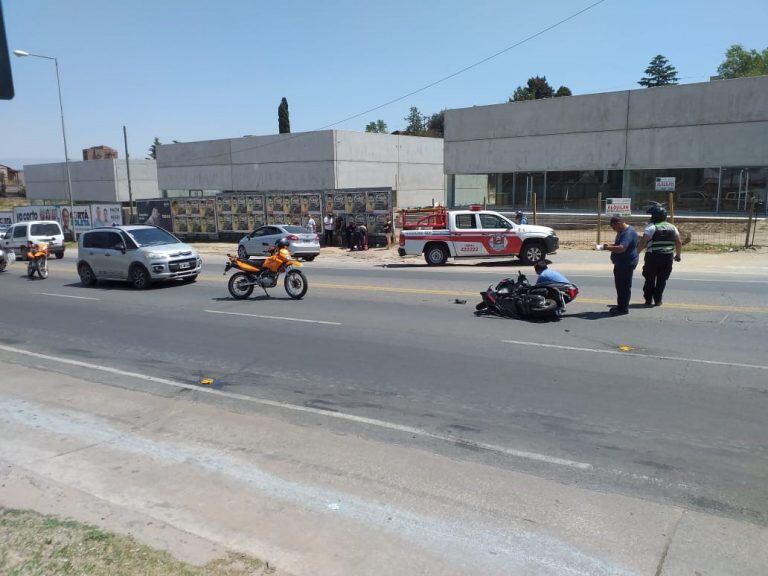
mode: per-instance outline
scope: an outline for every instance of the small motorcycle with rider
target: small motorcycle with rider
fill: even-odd
[[[28,261],[27,274],[29,278],[33,278],[36,272],[41,279],[46,279],[49,273],[48,268],[49,248],[48,243],[44,242],[33,243],[29,242],[27,246],[25,257]]]
[[[225,265],[224,276],[232,269],[237,269],[236,273],[231,276],[228,283],[228,289],[233,298],[240,300],[249,298],[255,288],[259,287],[268,295],[267,289],[276,287],[282,274],[284,288],[289,297],[293,299],[302,299],[308,290],[308,280],[299,268],[303,265],[293,258],[288,248],[289,242],[287,238],[282,238],[270,250],[270,255],[265,258],[246,259],[227,254],[228,260]]]

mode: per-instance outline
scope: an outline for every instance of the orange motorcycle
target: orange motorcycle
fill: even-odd
[[[308,290],[308,282],[306,276],[298,268],[303,265],[293,258],[288,248],[288,240],[280,240],[275,247],[270,250],[271,255],[263,259],[245,259],[227,254],[228,260],[225,265],[224,275],[232,268],[239,270],[230,277],[228,284],[229,291],[233,298],[240,300],[249,298],[255,287],[261,287],[268,296],[267,288],[276,288],[281,274],[284,274],[284,287],[288,295],[293,299],[302,299]]]
[[[29,278],[33,278],[36,271],[40,278],[44,279],[48,277],[48,264],[49,248],[46,242],[34,243],[30,242],[27,247],[26,257],[28,260],[28,266],[27,273]]]

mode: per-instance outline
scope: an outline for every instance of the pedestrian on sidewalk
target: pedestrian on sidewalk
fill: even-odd
[[[333,237],[335,220],[332,211],[326,214],[323,220],[324,238],[324,246],[333,246]]]
[[[314,234],[316,231],[317,225],[312,215],[310,215],[306,226],[310,232]]]
[[[643,291],[646,306],[661,306],[666,283],[672,273],[673,261],[680,262],[681,258],[682,243],[677,228],[667,221],[667,210],[659,204],[655,204],[646,211],[651,217],[651,223],[645,228],[644,233],[638,244],[638,252],[646,250],[642,275],[645,279]]]
[[[613,270],[617,295],[617,306],[610,309],[610,314],[615,315],[628,314],[631,295],[631,290],[633,274],[639,260],[638,249],[638,233],[620,217],[615,216],[610,219],[610,226],[617,234],[613,245],[604,244],[602,248],[611,253],[611,260],[614,266]]]

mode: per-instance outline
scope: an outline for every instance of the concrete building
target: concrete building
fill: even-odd
[[[77,202],[129,202],[127,172],[125,160],[108,159],[74,162],[70,162],[73,200]],[[27,196],[30,201],[42,200],[51,201],[68,201],[66,174],[66,166],[64,162],[47,164],[25,165]],[[157,168],[154,160],[130,160],[132,194],[134,199],[157,198],[160,194],[157,183]]]
[[[428,205],[444,199],[443,144],[442,139],[396,135],[326,130],[311,132],[238,138],[162,145],[157,148],[158,183],[166,196],[210,195],[222,192],[325,190],[329,189],[391,187],[395,192],[396,204],[401,207]]]
[[[25,181],[23,170],[16,170],[8,166],[0,164],[0,196],[18,196],[23,194]]]
[[[504,209],[529,209],[535,192],[539,209],[548,211],[595,210],[598,191],[605,197],[632,197],[633,208],[645,206],[649,200],[666,201],[669,190],[674,192],[676,210],[694,213],[734,213],[746,211],[748,197],[753,195],[765,202],[768,191],[768,76],[503,104],[445,111],[445,167],[448,206],[485,202]]]
[[[105,159],[118,159],[118,151],[106,145],[101,145],[85,149],[83,149],[83,160],[85,161]]]

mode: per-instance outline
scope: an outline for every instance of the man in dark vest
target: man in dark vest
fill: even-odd
[[[647,212],[651,217],[651,223],[646,228],[637,248],[639,253],[646,248],[643,270],[645,281],[643,290],[646,306],[662,306],[663,294],[667,281],[670,276],[674,261],[680,262],[681,258],[682,243],[677,228],[667,221],[667,210],[659,204],[653,204]]]

